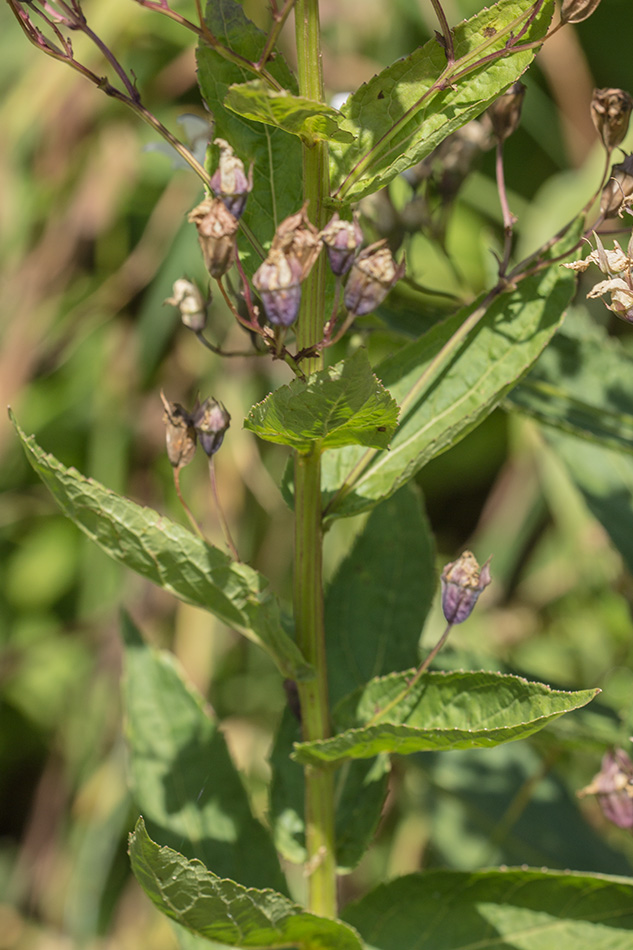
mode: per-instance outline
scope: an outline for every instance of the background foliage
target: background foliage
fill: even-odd
[[[258,441],[240,425],[251,404],[290,377],[284,366],[208,358],[162,302],[181,273],[203,276],[195,235],[184,222],[200,191],[192,173],[174,170],[163,156],[143,149],[152,136],[119,106],[28,46],[4,5],[0,7],[0,183],[2,284],[0,388],[24,427],[64,461],[113,489],[180,519],[164,449],[159,389],[190,405],[197,391],[223,399],[234,419],[217,464],[221,495],[245,558],[270,577],[281,596],[289,595],[289,514],[277,487],[285,467],[285,449]],[[599,700],[528,741],[491,750],[408,757],[406,773],[396,760],[377,842],[355,872],[342,880],[347,899],[371,884],[424,867],[463,869],[502,863],[630,874],[633,852],[628,834],[606,827],[592,802],[577,803],[574,792],[596,771],[605,743],[624,743],[632,727],[631,567],[633,563],[631,478],[626,457],[538,426],[524,414],[497,411],[459,445],[430,463],[417,478],[438,544],[438,564],[471,545],[482,558],[494,551],[494,584],[467,625],[455,631],[441,665],[518,673],[566,689],[602,688]],[[7,422],[0,429],[0,645],[0,947],[95,946],[105,935],[123,945],[176,946],[171,930],[141,894],[128,869],[125,841],[136,814],[125,781],[120,698],[119,606],[123,603],[156,645],[168,646],[221,719],[224,741],[242,769],[256,815],[268,811],[266,759],[285,701],[278,672],[265,655],[192,606],[179,604],[146,582],[116,567],[65,520],[29,468]],[[631,88],[627,34],[612,27],[629,15],[627,0],[608,0],[591,19],[547,46],[530,72],[521,128],[505,147],[511,206],[519,216],[523,251],[531,250],[584,203],[599,175],[602,160],[587,108],[593,85]],[[181,112],[202,113],[187,34],[125,0],[85,3],[96,29],[133,69],[150,107],[173,129]],[[342,92],[427,40],[436,26],[425,2],[323,2],[326,87]],[[411,271],[440,290],[472,297],[495,271],[489,248],[499,246],[500,219],[489,153],[465,187],[450,219],[445,240],[459,272],[419,232],[411,237],[407,252]],[[427,314],[410,311],[405,290],[365,326],[373,361],[395,351],[390,324],[417,336],[445,312],[442,297]],[[565,324],[568,351],[577,354],[579,334],[608,352],[607,333],[630,355],[630,328],[608,320],[603,306],[580,295]],[[201,460],[182,476],[187,496],[213,541],[222,545]],[[327,538],[327,569],[330,576],[351,549],[366,517],[336,522]],[[211,327],[215,339],[237,349],[244,338],[218,302]],[[479,0],[456,0],[447,10],[452,23],[477,11]],[[574,362],[562,354],[541,372],[577,375]],[[411,196],[407,185],[397,178],[389,189],[396,210]],[[440,633],[436,603],[424,634],[430,645]],[[428,557],[402,532],[399,553]],[[245,1],[247,15],[258,21],[260,4]],[[374,528],[392,545],[388,523]],[[337,610],[335,588],[327,609]]]

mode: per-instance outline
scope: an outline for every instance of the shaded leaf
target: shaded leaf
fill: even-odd
[[[110,556],[186,602],[209,611],[230,627],[242,633],[267,651],[284,675],[299,679],[312,676],[312,671],[295,644],[281,628],[279,604],[269,588],[268,581],[247,565],[235,562],[225,553],[199,539],[188,530],[150,509],[136,504],[62,464],[51,455],[44,453],[32,436],[27,438],[12,417],[29,462],[53,495],[65,514]]]
[[[376,950],[402,950],[405,946],[421,950],[487,950],[494,947],[500,950],[581,950],[629,950],[633,941],[633,882],[630,878],[537,870],[490,870],[472,873],[444,871],[433,871],[407,876],[378,887],[359,901],[347,906],[342,917],[356,927],[367,944]]]
[[[322,449],[330,447],[356,444],[386,448],[397,424],[398,408],[395,402],[372,372],[365,349],[359,349],[349,358],[314,374],[306,379],[295,379],[291,383],[276,390],[260,403],[253,407],[243,425],[264,440],[291,446],[301,452],[307,452],[317,445]]]
[[[343,128],[354,136],[354,144],[350,146],[333,144],[330,148],[332,195],[341,200],[356,201],[386,185],[390,180],[426,156],[450,134],[480,114],[526,70],[538,49],[526,49],[478,66],[482,58],[500,50],[527,25],[518,45],[541,40],[548,29],[554,8],[553,0],[545,0],[538,14],[528,27],[528,21],[535,8],[534,0],[502,0],[455,27],[453,37],[457,63],[446,73],[446,57],[442,45],[434,38],[405,58],[397,61],[359,88],[342,106]],[[466,68],[465,76],[454,78]],[[436,84],[442,75],[444,82]]]
[[[253,80],[246,83],[231,86],[225,99],[225,106],[245,118],[280,128],[301,138],[309,147],[318,141],[330,141],[349,142],[353,141],[353,135],[338,128],[342,117],[338,110],[319,102],[291,94],[285,90],[281,92],[272,89],[260,80]]]
[[[219,876],[238,878],[249,886],[271,886],[285,892],[286,885],[271,838],[260,823],[253,817],[244,787],[229,754],[224,737],[199,694],[186,682],[173,655],[146,646],[128,617],[124,617],[125,656],[123,689],[126,715],[126,735],[129,752],[128,774],[134,799],[160,841],[177,849],[189,858],[198,858],[215,869]]]
[[[427,672],[411,689],[407,689],[414,670],[374,680],[341,702],[334,711],[337,735],[329,739],[300,743],[295,746],[295,757],[302,763],[338,762],[351,758],[367,758],[382,752],[405,754],[423,751],[489,747],[527,737],[565,713],[584,706],[598,694],[598,689],[569,692],[558,690],[511,675],[486,672]],[[388,707],[388,711],[380,718],[380,710]]]
[[[150,899],[166,915],[200,936],[232,946],[246,948],[308,947],[317,950],[360,950],[361,944],[354,930],[345,924],[309,913],[273,890],[248,889],[230,880],[224,880],[214,874],[198,861],[190,861],[171,849],[157,846],[147,835],[143,820],[139,819],[134,832],[130,837],[129,851],[134,874]]]

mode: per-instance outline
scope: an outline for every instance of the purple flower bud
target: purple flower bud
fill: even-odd
[[[382,240],[362,251],[353,263],[345,288],[344,301],[346,309],[357,316],[362,316],[376,309],[394,285],[403,275],[405,271],[404,259],[400,265],[396,264],[390,251],[386,245],[386,241]]]
[[[352,265],[355,256],[363,241],[363,233],[355,215],[353,222],[341,220],[336,212],[319,236],[326,248],[331,269],[336,276],[343,276],[348,272]]]
[[[464,622],[470,615],[481,593],[491,582],[489,560],[480,568],[476,559],[470,551],[465,551],[457,560],[446,565],[441,573],[442,607],[445,618],[449,624],[456,624]]]
[[[229,212],[238,220],[243,213],[247,198],[253,186],[252,173],[252,164],[247,177],[241,160],[235,156],[231,147],[225,140],[219,138],[213,143],[220,148],[220,158],[218,167],[211,179],[211,189],[216,197],[220,198]]]
[[[182,278],[173,282],[172,297],[166,299],[165,302],[179,309],[182,322],[186,327],[196,332],[200,332],[205,328],[207,316],[206,303],[198,287],[189,280]]]
[[[601,808],[606,818],[621,828],[633,828],[633,763],[627,754],[620,748],[606,753],[602,760],[600,772],[595,776],[590,784],[576,793],[580,798],[589,795],[596,795]]]
[[[253,276],[253,283],[261,298],[269,322],[274,325],[290,326],[297,319],[301,298],[302,266],[296,257],[286,255],[283,251],[272,248],[268,256]]]
[[[196,224],[199,242],[202,250],[206,267],[213,278],[221,278],[233,263],[235,243],[235,237],[239,224],[234,215],[230,213],[221,199],[217,198],[206,198],[189,213],[188,220]]]
[[[209,398],[203,403],[195,408],[192,414],[192,422],[203,450],[210,458],[218,451],[222,444],[224,435],[230,424],[230,416],[224,405],[213,398]]]

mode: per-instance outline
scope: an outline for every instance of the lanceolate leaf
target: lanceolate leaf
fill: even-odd
[[[529,736],[565,713],[586,705],[600,691],[596,689],[573,692],[554,690],[543,684],[529,682],[517,676],[486,672],[428,672],[411,689],[407,689],[414,670],[377,679],[344,700],[333,712],[339,733],[330,739],[300,743],[295,746],[295,757],[302,763],[332,763],[349,759],[370,757],[382,752],[405,754],[423,751],[489,747]],[[380,716],[380,709],[386,709],[384,716]]]
[[[337,141],[345,143],[353,141],[353,137],[350,132],[342,131],[338,126],[343,117],[337,110],[324,104],[303,97],[295,96],[285,91],[280,92],[272,89],[260,80],[253,80],[246,83],[231,86],[225,101],[226,107],[245,118],[277,127],[297,136],[309,147],[318,141]]]
[[[399,60],[364,85],[346,101],[341,110],[346,118],[341,127],[354,135],[354,144],[350,146],[332,144],[331,151],[332,194],[341,200],[354,201],[381,188],[397,175],[426,156],[447,136],[482,112],[526,70],[537,50],[533,48],[506,55],[482,67],[477,65],[481,59],[501,50],[516,36],[518,47],[542,39],[548,28],[554,8],[553,0],[536,3],[532,0],[502,0],[457,26],[453,32],[456,64],[446,73],[446,56],[442,45],[434,38],[404,59]],[[531,15],[540,6],[540,11],[530,23]]]
[[[242,948],[271,948],[294,947],[316,950],[361,950],[361,943],[355,931],[348,925],[309,913],[273,890],[247,889],[238,883],[218,877],[198,861],[189,861],[177,852],[165,847],[160,847],[149,838],[141,818],[130,840],[129,851],[134,874],[150,899],[165,914],[199,936],[231,946]]]
[[[358,929],[367,946],[380,950],[400,950],[414,947],[418,950],[572,950],[628,950],[633,944],[633,881],[629,878],[537,870],[489,870],[476,872],[429,871],[404,877],[380,886],[344,909],[342,918]]]
[[[150,822],[157,838],[163,843],[172,845],[189,858],[198,858],[215,869],[219,876],[237,878],[250,886],[271,886],[285,891],[285,883],[271,838],[260,823],[253,817],[245,790],[227,749],[224,737],[210,711],[205,709],[202,697],[187,683],[173,656],[165,651],[158,651],[145,644],[129,619],[122,620],[125,643],[125,662],[124,693],[130,782],[136,805]]]
[[[513,293],[500,295],[488,308],[485,314],[460,342],[440,353],[479,305],[479,301],[434,327],[419,340],[407,346],[375,368],[376,374],[403,408],[399,426],[387,452],[377,452],[350,447],[326,454],[322,462],[325,518],[350,515],[370,508],[410,479],[432,458],[449,448],[478,424],[500,401],[533,364],[553,335],[573,294],[575,283],[569,273],[549,268],[546,272],[524,279]]]
[[[27,437],[14,422],[29,461],[67,516],[110,556],[188,603],[209,611],[229,626],[239,631],[265,649],[273,658],[284,675],[299,679],[312,676],[312,671],[295,644],[281,628],[279,604],[269,588],[267,580],[247,565],[233,561],[227,554],[197,538],[191,532],[149,508],[142,507],[61,464],[56,458],[43,452],[32,437]]]
[[[372,372],[365,350],[359,349],[349,358],[333,366],[312,375],[307,380],[297,379],[275,391],[253,408],[245,421],[245,426],[264,440],[291,446],[301,452],[307,452],[315,446],[322,449],[338,446],[355,445],[386,447],[397,424],[398,406]]]
[[[286,217],[298,210],[302,202],[302,147],[299,139],[285,131],[239,115],[225,108],[224,102],[231,85],[245,83],[255,77],[249,70],[229,62],[201,41],[197,53],[199,87],[204,100],[215,119],[215,135],[227,140],[247,167],[253,162],[254,187],[248,199],[242,220],[260,251],[253,250],[253,244],[240,233],[239,244],[247,274],[251,275],[258,266],[278,224]],[[266,37],[245,15],[241,4],[231,0],[210,0],[207,5],[205,20],[212,33],[235,52],[252,61],[257,61],[263,49]],[[295,80],[279,53],[267,65],[267,69],[281,87],[292,93],[296,92]]]

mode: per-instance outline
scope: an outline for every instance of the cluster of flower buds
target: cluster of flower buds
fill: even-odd
[[[301,210],[285,219],[277,229],[268,255],[253,276],[253,283],[261,298],[269,322],[275,326],[287,327],[294,323],[298,315],[301,299],[301,285],[312,269],[322,248],[318,231],[309,220],[305,205]]]
[[[621,828],[628,829],[633,828],[633,763],[628,755],[620,748],[606,753],[602,760],[600,772],[594,777],[590,784],[576,794],[581,798],[590,795],[596,795],[604,815],[609,820]]]
[[[614,88],[594,89],[591,105],[591,114],[593,122],[606,150],[610,152],[622,142],[628,130],[631,113],[633,109],[633,99],[629,93],[621,89]]]
[[[561,21],[564,23],[578,23],[588,18],[597,8],[602,0],[563,0],[561,12]]]
[[[219,450],[230,423],[230,416],[223,404],[212,398],[207,399],[201,404],[197,402],[191,414],[179,404],[170,402],[161,391],[161,397],[165,411],[163,418],[166,428],[166,444],[169,461],[174,468],[179,470],[190,463],[195,453],[197,439],[209,459]]]
[[[490,559],[480,568],[475,556],[469,551],[465,551],[457,560],[446,565],[441,573],[442,607],[444,615],[448,623],[452,625],[464,622],[470,615],[481,593],[491,583],[491,578],[489,565]]]
[[[633,323],[633,233],[629,242],[626,254],[615,239],[613,251],[605,249],[598,235],[594,234],[596,242],[596,249],[584,259],[563,264],[566,268],[583,273],[592,264],[597,266],[608,278],[597,283],[587,294],[587,298],[596,298],[608,293],[611,295],[611,303],[605,306],[626,322]]]

